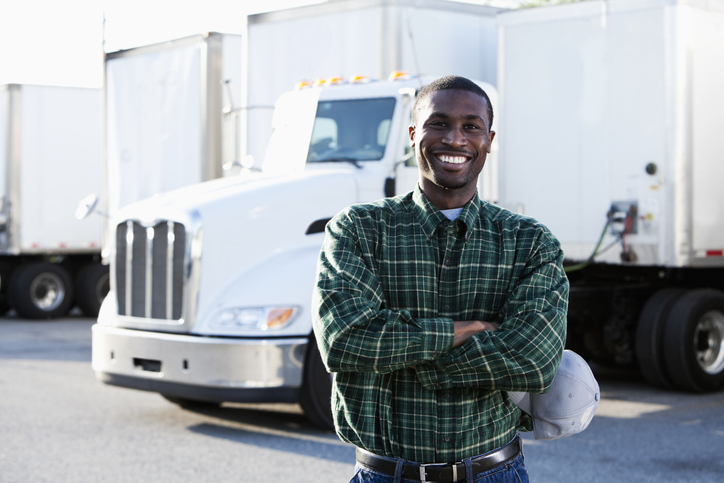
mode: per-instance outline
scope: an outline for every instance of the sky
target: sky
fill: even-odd
[[[225,33],[242,33],[245,15],[309,4],[320,3],[325,0],[197,0],[0,0],[0,84],[17,83],[100,88],[102,84],[103,53],[155,43],[209,31]],[[500,6],[515,6],[519,0],[460,0],[469,3],[479,3]]]

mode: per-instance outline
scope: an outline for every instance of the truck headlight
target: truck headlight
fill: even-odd
[[[211,327],[224,328],[254,329],[261,330],[271,330],[280,329],[287,325],[294,319],[298,312],[298,308],[291,306],[285,306],[281,307],[236,308],[230,308],[222,310],[211,322]]]

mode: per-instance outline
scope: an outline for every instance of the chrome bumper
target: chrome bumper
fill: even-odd
[[[184,398],[214,401],[245,401],[272,402],[295,401],[302,382],[302,371],[308,340],[304,338],[284,339],[237,339],[174,334],[117,328],[95,324],[92,328],[92,367],[98,379],[109,384],[157,392]]]

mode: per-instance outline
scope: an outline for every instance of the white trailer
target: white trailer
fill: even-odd
[[[102,165],[101,142],[101,94],[99,89],[9,84],[0,86],[0,313],[13,307],[24,318],[45,318],[63,316],[76,302],[86,314],[95,316],[108,289],[108,267],[100,264],[102,223],[99,217],[78,221],[74,215],[79,200],[89,192],[100,191]]]
[[[567,259],[571,288],[568,345],[590,358],[604,363],[637,364],[651,384],[693,391],[715,390],[724,386],[724,192],[724,137],[718,131],[724,122],[724,1],[701,2],[685,0],[590,1],[500,14],[500,123],[500,203],[541,220],[561,239]]]
[[[401,71],[420,76],[455,74],[482,81],[494,86],[497,82],[497,25],[494,16],[503,9],[486,6],[440,0],[343,0],[248,16],[242,59],[246,84],[241,104],[248,108],[244,131],[246,140],[244,152],[256,159],[258,167],[262,161],[271,131],[272,108],[278,97],[300,81],[312,82],[330,77],[350,78],[364,76],[385,81],[392,72]]]
[[[102,202],[103,211],[111,215],[127,204],[173,189],[237,173],[239,169],[226,169],[240,164],[238,106],[241,96],[241,36],[228,34],[207,33],[106,54],[104,91],[105,113],[105,166]]]

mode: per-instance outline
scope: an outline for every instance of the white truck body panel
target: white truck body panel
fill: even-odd
[[[3,86],[0,92],[0,164],[0,201],[0,223],[6,226],[7,220],[7,197],[8,191],[7,178],[8,162],[10,145],[9,140],[10,135],[9,128],[10,123],[9,108],[10,103],[8,86]],[[6,246],[7,242],[5,231],[0,234],[0,246]]]
[[[0,254],[34,254],[92,253],[100,251],[102,220],[97,216],[78,221],[74,215],[79,201],[89,193],[98,192],[101,186],[102,155],[101,146],[101,93],[99,89],[11,84],[0,86],[0,193],[1,200],[0,217],[6,228],[0,235]]]
[[[249,106],[246,124],[246,152],[253,156],[258,166],[261,162],[271,133],[273,107],[279,96],[288,91],[299,81],[310,81],[331,76],[349,78],[358,74],[381,80],[387,79],[391,72],[399,71],[428,76],[455,74],[482,81],[494,86],[497,82],[497,29],[495,15],[503,9],[439,0],[344,0],[249,16],[247,22],[247,33],[244,37],[244,58],[247,83],[243,105]]]
[[[3,217],[1,221],[5,224],[6,218],[5,209],[6,199],[8,188],[6,179],[9,153],[9,135],[10,137],[9,127],[10,123],[9,108],[10,103],[8,86],[3,86],[0,92],[0,159],[2,163],[0,167],[0,198],[3,201],[0,207],[0,211]]]
[[[105,65],[106,158],[105,189],[105,210],[110,214],[131,203],[162,192],[224,176],[222,165],[226,162],[238,161],[236,126],[232,117],[223,113],[241,99],[241,37],[236,35],[210,33],[107,54]],[[224,85],[225,79],[230,82],[231,100]]]
[[[311,298],[325,222],[349,204],[383,198],[385,179],[396,171],[398,194],[413,189],[419,171],[415,164],[401,163],[409,149],[407,132],[417,79],[399,81],[311,88],[289,93],[280,99],[277,130],[267,155],[269,172],[209,181],[176,190],[132,204],[118,211],[111,224],[119,227],[111,246],[111,292],[105,301],[93,333],[93,368],[101,379],[109,383],[177,393],[179,383],[187,397],[216,398],[233,397],[216,392],[234,388],[299,389],[307,339],[312,330]],[[390,120],[381,120],[380,126],[389,126],[381,159],[358,161],[359,167],[340,161],[304,163],[314,139],[315,116],[325,118],[323,106],[336,102],[376,101],[380,99],[394,99]],[[169,248],[180,240],[178,232],[172,240],[156,234],[169,221],[185,228],[183,275],[183,303],[162,294],[171,284],[171,254],[182,247]],[[237,310],[253,311],[282,306],[294,308],[293,318],[285,326],[265,328],[228,323],[228,315]],[[492,86],[483,85],[497,109],[497,94]],[[224,368],[236,364],[255,364],[255,370]],[[278,394],[261,396],[251,392],[248,398],[284,398]],[[155,256],[157,240],[169,250]],[[165,318],[157,305],[168,305]],[[246,395],[235,393],[234,399],[246,399]],[[302,115],[293,107],[303,106]],[[296,112],[291,121],[286,114]]]
[[[724,150],[724,138],[716,132],[724,122],[724,98],[721,94],[724,74],[724,1],[699,2],[682,0],[594,1],[509,12],[500,15],[500,136],[500,204],[539,219],[558,236],[569,260],[586,260],[594,250],[610,207],[637,206],[636,230],[626,237],[636,256],[635,262],[621,262],[619,247],[597,256],[596,261],[676,267],[693,266],[724,266],[724,191],[720,186],[724,176],[721,155]],[[615,244],[615,237],[609,232],[602,245]],[[650,175],[645,169],[652,162],[657,171]]]

